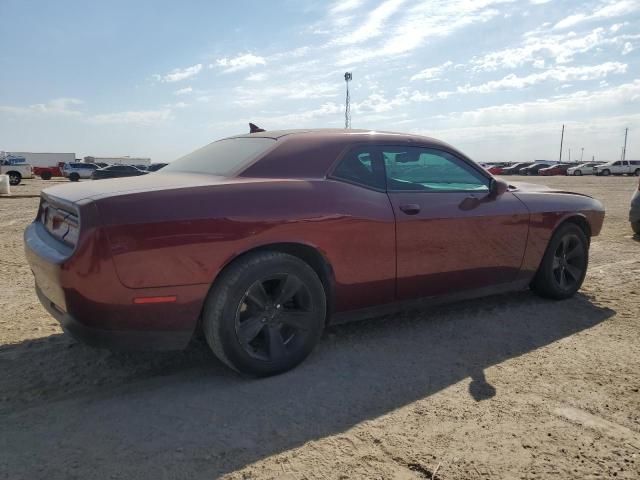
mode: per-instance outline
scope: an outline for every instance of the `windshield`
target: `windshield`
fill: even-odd
[[[172,162],[157,173],[176,172],[201,173],[229,177],[238,173],[251,163],[255,159],[274,145],[275,139],[258,137],[254,138],[241,137],[219,140],[199,149]]]

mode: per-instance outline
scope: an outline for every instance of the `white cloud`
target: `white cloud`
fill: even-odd
[[[193,88],[190,86],[187,87],[179,89],[174,92],[177,95],[187,95],[192,93],[193,92]]]
[[[355,10],[363,4],[363,0],[337,0],[330,6],[329,10],[331,14],[340,14],[349,11]]]
[[[418,73],[411,76],[410,81],[420,80],[424,80],[429,81],[438,79],[444,71],[453,65],[452,61],[448,61],[438,66],[427,68],[422,70]]]
[[[607,62],[602,64],[593,66],[568,67],[562,66],[556,67],[539,73],[535,73],[525,76],[518,76],[514,74],[510,74],[498,80],[493,80],[480,85],[472,86],[467,85],[463,87],[458,87],[457,93],[489,93],[504,90],[516,90],[521,89],[547,81],[565,82],[576,80],[582,80],[580,81],[599,79],[610,74],[619,74],[627,72],[627,65],[619,62]]]
[[[367,15],[366,21],[353,31],[338,38],[336,43],[341,44],[353,44],[362,42],[381,35],[384,27],[388,19],[395,14],[397,10],[401,7],[405,0],[386,0]]]
[[[275,99],[280,100],[295,100],[329,98],[336,97],[342,85],[336,83],[316,82],[290,82],[277,85],[272,85],[264,86],[258,89],[241,86],[234,88],[234,103],[243,106],[252,106],[266,103]]]
[[[121,124],[125,125],[129,124],[146,125],[152,125],[161,123],[171,118],[171,110],[168,108],[158,110],[136,111],[129,111],[94,115],[88,118],[89,123],[102,124]]]
[[[640,3],[636,0],[628,0],[616,1],[614,0],[588,14],[582,13],[573,14],[556,23],[553,29],[564,29],[572,27],[580,23],[593,20],[611,18],[629,14],[640,8]]]
[[[246,77],[245,80],[253,82],[259,82],[263,81],[267,78],[267,74],[263,73],[255,73]]]
[[[420,47],[427,41],[448,36],[464,27],[477,23],[485,22],[499,15],[500,11],[489,7],[503,3],[511,2],[512,0],[431,0],[427,2],[420,2],[404,10],[399,21],[391,25],[385,26],[384,40],[380,43],[369,44],[365,47],[351,46],[338,53],[337,66],[347,66],[382,57],[396,57],[412,51]],[[361,35],[370,38],[364,32],[377,32],[375,24],[362,31]],[[368,18],[362,26],[367,26]]]
[[[266,60],[264,57],[255,55],[251,53],[245,53],[232,58],[226,58],[217,59],[215,64],[209,66],[213,68],[215,66],[221,67],[225,73],[229,73],[257,66],[266,64]]]
[[[632,52],[634,49],[633,44],[632,46],[631,42],[626,42],[623,47],[622,54],[625,55],[626,55]]]
[[[81,105],[85,102],[75,98],[59,98],[51,100],[47,103],[33,104],[25,107],[5,106],[0,105],[0,112],[12,113],[22,115],[34,114],[51,115],[68,115],[77,116],[82,115],[82,112],[72,107]]]
[[[202,69],[202,64],[197,64],[183,69],[175,68],[171,72],[163,76],[156,75],[155,78],[159,78],[162,82],[171,83],[181,81],[190,78],[195,77]]]
[[[475,70],[484,71],[490,71],[502,68],[514,68],[529,64],[539,66],[544,65],[545,59],[553,60],[557,63],[567,63],[573,60],[575,55],[589,51],[607,43],[616,42],[615,38],[607,38],[605,28],[599,27],[586,34],[579,36],[572,33],[568,34],[551,34],[545,31],[535,31],[525,35],[524,39],[520,46],[508,48],[473,58],[471,62]]]
[[[566,117],[577,112],[591,113],[608,109],[618,109],[632,102],[638,103],[640,99],[640,79],[604,90],[592,91],[581,91],[549,98],[545,98],[522,103],[497,105],[459,113],[450,114],[448,118],[452,121],[467,125],[494,124],[531,121]]]

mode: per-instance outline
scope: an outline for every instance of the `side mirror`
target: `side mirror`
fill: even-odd
[[[496,198],[502,195],[507,192],[509,187],[508,183],[500,179],[492,178],[490,185],[490,190],[489,194],[491,198]]]

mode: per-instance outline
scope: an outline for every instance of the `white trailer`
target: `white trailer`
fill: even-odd
[[[75,153],[52,153],[30,152],[6,152],[10,155],[17,157],[21,157],[25,158],[25,163],[29,164],[33,167],[56,167],[60,162],[69,163],[74,163],[76,158]]]
[[[148,166],[151,164],[151,159],[143,157],[132,157],[128,156],[118,157],[100,157],[86,156],[83,160],[87,163],[100,163],[126,165],[131,165],[135,166],[139,165]]]

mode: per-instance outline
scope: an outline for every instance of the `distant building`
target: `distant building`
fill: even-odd
[[[125,156],[121,157],[101,157],[85,156],[83,160],[87,163],[103,163],[110,164],[133,165],[141,165],[148,166],[152,163],[150,158]]]
[[[75,153],[53,153],[31,152],[5,152],[12,157],[24,158],[26,163],[30,164],[33,167],[54,167],[63,162],[67,163],[76,161],[76,157]]]

